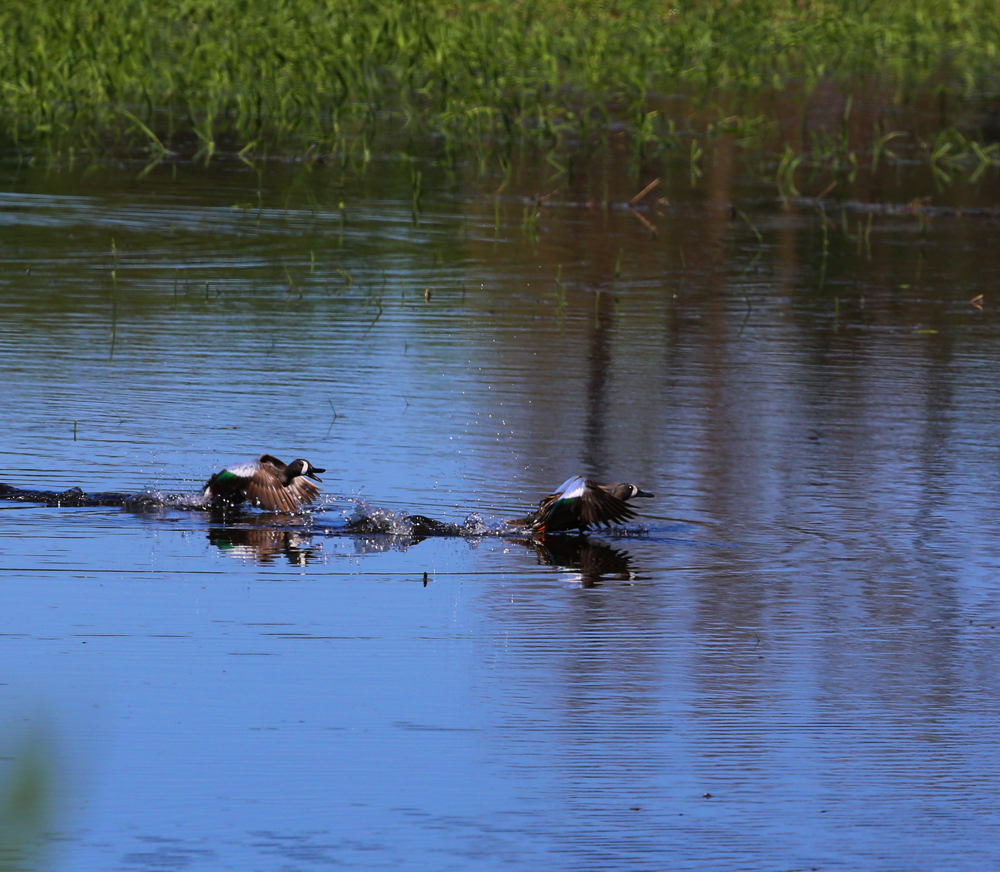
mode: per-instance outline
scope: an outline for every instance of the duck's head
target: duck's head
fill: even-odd
[[[317,481],[322,481],[318,474],[327,471],[323,468],[319,468],[314,466],[308,461],[304,459],[297,459],[288,465],[285,471],[285,476],[289,482],[297,476],[306,476]]]
[[[610,491],[614,496],[624,501],[627,501],[636,497],[643,497],[650,498],[655,496],[655,494],[644,491],[635,485],[630,483],[623,483],[614,486]]]

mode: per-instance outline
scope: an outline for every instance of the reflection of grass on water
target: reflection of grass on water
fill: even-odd
[[[42,742],[36,739],[28,742],[17,757],[5,759],[9,766],[4,768],[0,777],[0,872],[22,872],[37,865],[43,835],[50,820],[51,792],[48,754]]]
[[[995,52],[1000,40],[1000,14],[995,0],[639,0],[560,2],[553,0],[469,0],[441,4],[422,0],[290,0],[281,4],[254,0],[110,0],[96,4],[90,0],[8,0],[0,9],[0,131],[14,141],[69,156],[129,145],[158,160],[169,149],[195,152],[208,161],[222,136],[252,151],[287,149],[366,160],[379,126],[442,133],[451,149],[526,137],[559,148],[626,130],[637,153],[676,145],[679,136],[725,135],[757,142],[793,103],[802,114],[818,88],[833,80],[860,94],[878,93],[887,108],[932,93],[944,118],[963,99],[982,96],[995,71]],[[928,157],[945,175],[957,161],[997,162],[976,131],[927,143]],[[798,144],[814,157],[850,170],[856,162],[846,144],[846,117],[844,138],[810,130],[813,141]],[[876,164],[895,131],[874,131],[868,144]],[[691,142],[691,174],[700,172]],[[664,97],[685,94],[684,107]],[[573,163],[552,159],[565,172]],[[415,215],[420,181],[414,182]]]

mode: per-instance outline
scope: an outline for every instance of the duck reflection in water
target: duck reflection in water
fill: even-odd
[[[629,552],[602,542],[592,540],[585,535],[567,536],[537,536],[527,540],[516,540],[535,551],[540,565],[551,566],[560,570],[572,570],[579,574],[579,581],[583,587],[593,587],[600,579],[608,577],[623,581],[631,581],[636,577],[632,567],[632,557]]]
[[[313,534],[307,531],[272,526],[274,520],[263,516],[264,523],[268,525],[212,527],[207,531],[210,544],[218,548],[224,555],[237,558],[251,559],[262,564],[274,563],[284,556],[291,565],[302,566],[321,559],[323,546],[311,544]]]

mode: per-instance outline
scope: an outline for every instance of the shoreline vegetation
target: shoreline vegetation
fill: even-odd
[[[422,2],[415,0],[185,0],[9,0],[0,10],[0,135],[9,154],[61,163],[124,156],[153,164],[168,157],[208,161],[219,152],[362,161],[388,137],[435,137],[451,159],[476,154],[503,162],[519,144],[543,148],[557,172],[585,150],[617,137],[639,161],[668,151],[695,163],[706,144],[723,137],[760,157],[780,189],[795,194],[795,169],[811,166],[848,174],[892,160],[921,161],[946,180],[955,172],[973,177],[1000,163],[1000,9],[994,0],[587,0],[573,4],[545,0]]]

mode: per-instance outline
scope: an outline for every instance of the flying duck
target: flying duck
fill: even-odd
[[[306,478],[322,481],[317,474],[326,470],[313,466],[308,460],[298,459],[287,465],[270,454],[263,454],[256,460],[233,465],[213,475],[205,485],[204,497],[211,500],[214,505],[234,506],[246,501],[254,505],[273,512],[298,512],[315,501],[319,494],[319,489]]]
[[[609,527],[635,517],[636,512],[625,503],[636,497],[651,497],[655,495],[628,483],[604,486],[581,476],[573,476],[562,484],[555,492],[541,500],[537,511],[524,518],[509,522],[513,525],[530,527],[533,534],[577,530],[581,532],[591,527],[602,526]]]

